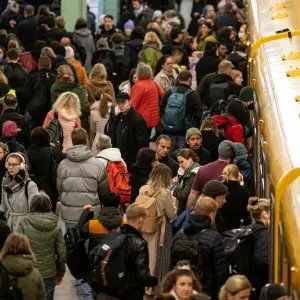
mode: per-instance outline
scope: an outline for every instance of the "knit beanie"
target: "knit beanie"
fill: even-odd
[[[152,19],[153,21],[158,17],[162,17],[163,15],[161,10],[158,10],[154,11]]]
[[[221,159],[228,160],[232,158],[236,153],[237,149],[236,145],[234,142],[227,140],[225,140],[220,143],[218,148],[219,158]]]
[[[186,135],[186,141],[188,141],[191,136],[195,134],[197,134],[201,136],[202,136],[202,135],[199,129],[197,128],[191,128],[187,130]]]
[[[204,185],[203,192],[204,195],[213,198],[215,198],[222,195],[226,195],[228,192],[228,188],[221,182],[217,180],[212,180],[210,181],[209,181]]]
[[[284,296],[287,296],[287,292],[285,288],[282,286],[278,284],[266,284],[262,289],[260,293],[260,297],[259,300],[274,300]]]
[[[68,59],[74,58],[74,51],[72,47],[71,46],[67,46],[65,47],[66,53],[65,58]]]
[[[16,137],[17,135],[17,124],[15,122],[11,121],[7,121],[3,124],[2,129],[2,137]]]
[[[245,102],[253,101],[253,97],[254,89],[252,87],[248,86],[247,86],[243,88],[242,88],[240,92],[239,97],[240,101]]]
[[[130,19],[130,20],[127,21],[124,25],[124,29],[129,28],[132,30],[133,30],[135,26],[134,22]]]
[[[243,144],[239,143],[235,143],[237,149],[236,150],[236,161],[238,161],[242,159],[247,159],[248,156],[247,151],[247,150]]]

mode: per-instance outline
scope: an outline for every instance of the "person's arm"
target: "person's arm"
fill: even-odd
[[[174,188],[173,196],[177,198],[179,202],[185,202],[189,196],[191,191],[191,188],[193,184],[194,178],[196,176],[190,176],[185,182],[183,186],[177,185],[175,189]]]
[[[199,95],[196,93],[198,92],[192,92],[191,94],[186,97],[189,97],[191,101],[187,101],[188,104],[189,102],[189,111],[188,111],[193,117],[193,119],[195,123],[195,127],[199,128],[201,124],[202,115],[203,113],[201,105],[201,101]]]
[[[166,92],[162,99],[160,106],[160,117],[162,118],[164,114],[165,110],[165,108],[167,104],[168,99],[172,92],[170,90]]]
[[[27,186],[28,192],[28,210],[30,207],[30,205],[33,198],[38,192],[38,188],[35,182],[31,180],[28,184]],[[26,189],[26,186],[25,187]]]
[[[56,230],[57,230],[57,233],[55,247],[56,260],[57,272],[56,277],[57,275],[58,279],[62,279],[66,271],[65,265],[66,263],[66,248],[65,243],[62,232],[61,228],[58,226]]]
[[[62,191],[62,174],[63,162],[61,162],[58,167],[57,172],[57,189],[59,196],[61,195]]]
[[[268,268],[269,264],[269,260],[268,259],[269,255],[268,234],[268,230],[261,230],[258,234],[255,244],[253,255],[253,263],[258,266],[262,268]]]
[[[140,149],[144,147],[148,147],[149,145],[149,139],[148,135],[147,126],[145,121],[143,118],[139,124],[135,124],[134,127],[134,134],[136,141],[137,149]]]
[[[37,299],[42,300],[46,300],[46,295],[44,283],[43,279],[40,274],[38,270],[36,269],[34,269],[35,274],[37,278],[36,286],[37,290]]]
[[[173,198],[170,191],[168,190],[164,190],[159,197],[161,197],[163,204],[165,210],[166,216],[169,220],[172,220],[176,215],[177,210],[175,202],[175,198]]]
[[[201,194],[202,190],[202,180],[200,170],[201,172],[201,168],[200,168],[197,173],[194,180],[191,190],[191,191],[188,198],[187,204],[187,208],[192,208],[193,204],[193,201]]]
[[[85,89],[81,88],[80,91],[79,95],[78,95],[80,100],[82,116],[83,118],[87,118],[89,116],[90,112],[90,105],[88,101]]]
[[[201,193],[197,190],[191,189],[191,191],[188,197],[187,204],[187,208],[191,209],[193,206],[193,202],[200,194]]]

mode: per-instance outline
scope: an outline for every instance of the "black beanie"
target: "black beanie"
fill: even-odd
[[[210,197],[215,198],[222,195],[226,195],[228,192],[228,188],[221,182],[217,180],[212,180],[210,181],[209,181],[204,185],[203,192],[204,195]]]
[[[287,296],[287,292],[285,288],[282,286],[278,284],[266,284],[262,289],[260,295],[260,300],[274,300],[284,296]]]

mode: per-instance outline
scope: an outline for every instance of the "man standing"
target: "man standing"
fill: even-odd
[[[118,32],[118,29],[114,27],[113,20],[114,20],[113,16],[109,15],[106,15],[103,20],[103,25],[100,26],[96,34],[96,41],[97,41],[101,38],[106,38],[110,44],[111,41],[111,38],[114,33]]]
[[[120,111],[117,117],[115,129],[116,127],[115,135],[116,145],[113,146],[120,149],[122,157],[126,163],[129,172],[132,165],[135,161],[138,152],[141,148],[149,146],[149,141],[147,127],[146,123],[142,116],[134,110],[134,109],[131,105],[131,103],[129,95],[125,93],[120,93],[116,99],[116,104]]]
[[[157,138],[156,143],[156,152],[160,163],[164,164],[170,168],[172,172],[172,176],[173,178],[177,176],[177,172],[179,167],[178,163],[176,161],[169,157],[169,153],[171,148],[171,139],[169,136],[165,135],[161,135]]]

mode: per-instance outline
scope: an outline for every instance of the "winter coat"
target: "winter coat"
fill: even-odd
[[[186,205],[189,194],[190,194],[194,179],[200,167],[201,166],[197,163],[193,163],[185,172],[183,176],[180,179],[180,183],[176,184],[176,186],[173,192],[173,196],[177,199],[177,216],[179,216],[182,212],[186,210]]]
[[[79,98],[81,107],[82,117],[81,115],[81,120],[83,124],[83,126],[87,124],[90,111],[90,106],[87,97],[85,89],[83,87],[73,84],[75,83],[61,81],[57,79],[51,88],[51,100],[53,104],[55,103],[59,96],[61,94],[65,92],[71,92],[76,93]]]
[[[202,111],[200,99],[196,91],[191,91],[186,97],[186,111],[185,109],[186,118],[191,121],[192,125],[192,127],[198,127],[199,129],[202,116]],[[172,90],[168,90],[164,95],[160,105],[160,113],[161,119],[165,113],[165,109],[167,105],[169,97],[173,94]],[[176,88],[176,92],[182,94],[186,93],[191,88],[184,84],[181,84],[174,88]],[[185,135],[186,130],[184,130],[184,131],[176,133],[175,135]],[[168,132],[165,133],[168,134]]]
[[[37,268],[34,267],[34,261],[32,255],[17,254],[15,255],[7,254],[4,258],[2,262],[3,265],[11,277],[12,279],[17,277],[17,286],[22,292],[24,300],[46,300],[46,294],[42,277]]]
[[[25,154],[26,156],[26,151],[24,146],[20,143],[13,137],[2,137],[1,136],[0,141],[8,146],[9,153],[19,152]]]
[[[115,98],[115,94],[113,86],[111,82],[106,80],[100,81],[99,81],[91,79],[86,83],[86,88],[88,95],[88,100],[91,105],[99,99],[96,99],[96,92],[99,91],[109,94],[114,100]]]
[[[98,49],[93,53],[91,61],[92,66],[92,68],[95,64],[100,63],[104,64],[107,70],[107,78],[108,80],[112,80],[113,78],[113,74],[116,70],[116,57],[115,52],[108,48],[103,48],[105,49]]]
[[[111,42],[111,38],[113,34],[119,32],[119,31],[114,25],[109,31],[105,30],[104,25],[101,25],[97,31],[96,34],[96,39],[94,40],[98,41],[101,38],[106,38],[109,42],[110,44]]]
[[[130,180],[129,184],[131,185],[131,203],[134,203],[137,196],[139,195],[139,191],[142,186],[146,184],[149,179],[149,176],[152,170],[152,166],[151,165],[147,167],[146,166],[142,166],[137,162],[132,165],[130,175]]]
[[[57,188],[60,196],[61,206],[61,217],[63,221],[75,223],[79,218],[81,214],[83,206],[88,204],[92,206],[94,213],[98,215],[100,208],[100,198],[108,191],[108,187],[103,185],[106,177],[106,170],[102,162],[92,156],[93,154],[86,145],[77,145],[69,148],[66,153],[67,158],[59,164],[57,172]]]
[[[212,131],[207,130],[203,130],[201,131],[202,137],[202,146],[210,152],[211,160],[212,162],[217,160],[219,157],[218,149],[220,142],[221,144],[222,139],[215,135]]]
[[[84,67],[82,66],[81,62],[77,60],[74,58],[69,58],[67,60],[69,64],[73,65],[74,69],[75,68],[78,79],[80,85],[85,86],[85,85],[87,81],[88,80],[86,71]]]
[[[71,135],[74,128],[81,128],[81,122],[76,112],[71,112],[65,109],[61,109],[57,114],[58,114],[58,119],[62,127],[63,133],[63,152],[66,152],[67,149],[72,146],[72,142]],[[43,126],[45,129],[48,125],[53,119],[55,114],[54,110],[51,110],[47,115],[43,124]]]
[[[12,232],[16,232],[18,230],[20,222],[23,220],[30,211],[30,207],[33,196],[38,193],[38,189],[36,184],[29,178],[26,180],[29,181],[27,185],[27,190],[28,198],[26,198],[25,185],[26,185],[24,181],[21,189],[11,195],[6,192],[4,188],[2,188],[2,201],[0,207],[0,211],[4,212],[4,214],[7,220],[7,224]]]
[[[14,11],[9,8],[5,10],[1,16],[1,22],[3,27],[10,33],[17,27],[18,23],[23,20],[23,16],[21,14]],[[16,24],[12,27],[10,23],[10,21],[14,21],[15,23]]]
[[[212,32],[211,34],[204,36],[200,36],[200,40],[198,46],[198,51],[200,51],[204,52],[205,50],[206,45],[208,41],[216,42],[216,38],[214,34]]]
[[[159,163],[161,163],[167,166],[171,169],[173,179],[176,175],[177,177],[177,172],[179,168],[179,165],[175,160],[168,156],[167,156],[165,157],[164,157],[160,159],[159,158]]]
[[[203,77],[208,74],[216,72],[218,70],[218,66],[220,61],[218,57],[215,54],[214,56],[210,55],[203,55],[199,60],[196,65],[197,83],[197,85],[199,85]]]
[[[140,113],[145,120],[148,128],[156,127],[159,123],[160,118],[159,113],[160,98],[163,94],[159,86],[151,79],[143,79],[136,82],[132,88],[131,93],[131,102],[134,109],[139,113]]]
[[[89,29],[86,27],[87,28],[83,28],[76,30],[73,34],[73,41],[80,46],[84,47],[85,48],[86,54],[86,60],[84,66],[86,70],[89,74],[92,68],[91,62],[92,56],[95,51],[95,46],[93,38]]]
[[[161,50],[159,48],[157,44],[144,44],[143,46],[143,50],[141,51],[139,55],[140,57],[140,61],[145,63],[150,66],[153,72],[155,72],[155,69],[158,61],[162,56]]]
[[[36,40],[37,40],[37,31],[36,33],[37,22],[36,18],[33,16],[27,16],[29,17],[25,17],[25,19],[18,24],[16,28],[16,33],[19,38],[21,43],[26,51],[30,51],[34,49]]]
[[[68,63],[66,59],[63,56],[59,55],[55,55],[57,56],[53,59],[51,59],[52,67],[52,72],[56,75],[57,75],[57,71],[60,66],[64,65],[68,65],[71,69],[74,77],[74,81],[75,85],[78,85],[79,83],[79,79],[78,81],[76,70],[72,64]]]
[[[246,146],[243,127],[237,120],[233,118],[228,115],[216,115],[212,117],[216,120],[217,126],[218,128],[223,126],[225,135],[225,139],[228,140],[232,141],[236,143],[241,143],[245,146]]]
[[[28,104],[27,105],[26,110],[32,118],[32,127],[41,126],[46,116],[47,112],[51,110],[52,105],[51,98],[51,88],[56,80],[57,76],[49,70],[45,69],[41,69],[36,72],[29,73],[29,75],[24,87],[24,98],[26,98]],[[42,97],[44,98],[46,96],[45,102],[43,106],[37,106],[37,102],[32,101],[35,96],[35,100]],[[38,119],[34,115],[33,117],[31,112],[35,110],[40,111],[40,115]],[[40,86],[40,82],[43,87],[44,91]]]
[[[194,235],[199,234],[199,232],[205,229],[198,237],[198,240],[202,250],[203,256],[204,265],[204,269],[203,280],[201,280],[203,291],[206,295],[207,294],[212,297],[213,300],[218,299],[217,295],[219,290],[222,286],[228,277],[228,268],[226,260],[224,245],[221,234],[212,228],[211,221],[210,217],[205,215],[198,215],[191,213],[188,218],[188,222],[187,226],[183,230],[184,234],[189,235]],[[173,238],[180,240],[180,233]]]
[[[43,279],[57,277],[61,278],[65,275],[66,252],[64,239],[62,233],[61,226],[58,222],[58,217],[51,212],[45,213],[34,212],[27,215],[27,216],[20,224],[19,233],[26,235],[29,239],[31,247],[35,255],[36,259],[35,267],[38,269]]]
[[[175,85],[175,82],[178,76],[178,75],[174,69],[172,71],[173,75],[172,75],[174,79],[174,83],[171,82],[169,76],[164,72],[166,71],[162,70],[155,76],[154,81],[160,86],[161,90],[165,93],[171,89],[171,87]]]
[[[213,79],[217,74],[217,73],[213,72],[215,73],[210,73],[204,76],[198,84],[198,86],[197,91],[200,97],[201,103],[203,110],[211,109],[210,108],[211,104],[210,97],[210,90],[209,88],[211,84]]]
[[[141,148],[149,146],[149,141],[146,123],[142,116],[131,107],[127,114],[119,113],[116,119],[116,134],[115,132],[116,139],[116,143],[115,147],[119,148],[123,159],[125,160],[129,172],[132,165],[136,160],[137,153]]]
[[[223,231],[239,228],[241,223],[239,222],[244,219],[244,225],[248,225],[250,222],[249,212],[247,210],[249,195],[247,188],[243,186],[237,181],[229,181],[227,182],[222,182],[228,187],[228,192],[226,196],[226,202],[222,208],[221,207],[219,211],[222,218]],[[220,232],[220,228],[218,227],[218,228]]]
[[[4,110],[0,116],[0,132],[2,132],[2,128],[3,124],[7,121],[12,121],[16,123],[17,125],[18,130],[17,134],[16,139],[19,142],[23,145],[28,146],[30,145],[30,126],[28,118],[19,113],[16,109],[10,108],[8,108]]]
[[[225,12],[224,14],[220,15],[217,16],[215,20],[215,25],[214,25],[216,33],[217,32],[223,27],[231,26],[235,28],[237,31],[238,33],[240,26],[240,24],[234,14],[229,12]]]
[[[34,144],[28,149],[27,154],[30,165],[30,172],[32,180],[37,184],[39,190],[44,191],[50,198],[52,202],[54,207],[58,197],[56,186],[56,182],[54,182],[53,177],[52,169],[53,165],[53,159],[57,165],[65,158],[62,152],[59,148],[48,145],[41,146]]]

